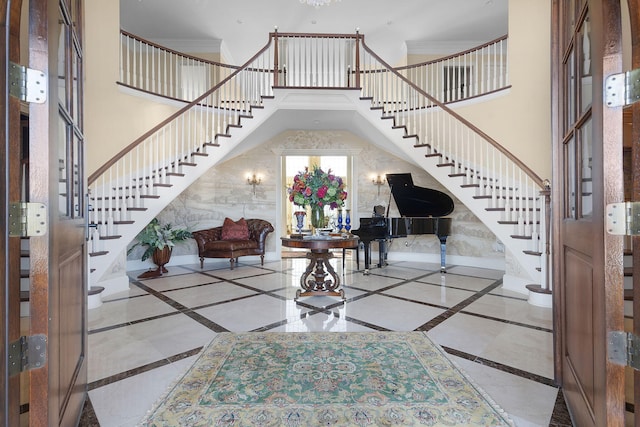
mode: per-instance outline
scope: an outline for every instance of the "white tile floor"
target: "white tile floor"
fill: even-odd
[[[338,297],[316,296],[293,301],[301,275],[307,264],[307,259],[287,259],[262,265],[241,259],[240,265],[231,272],[225,260],[209,261],[201,271],[199,265],[172,267],[166,277],[137,281],[136,276],[141,272],[131,272],[130,291],[105,298],[104,305],[89,312],[89,397],[99,423],[103,427],[134,426],[151,407],[153,403],[193,362],[199,349],[213,338],[217,332],[265,331],[292,332],[327,331],[424,330],[451,355],[452,359],[511,416],[517,426],[549,426],[559,389],[553,386],[552,329],[552,310],[532,306],[526,303],[526,296],[502,290],[500,285],[503,272],[456,266],[451,266],[446,274],[440,275],[438,265],[412,262],[395,262],[366,276],[355,270],[349,259],[344,273],[339,258],[331,261],[343,279],[347,301],[343,304]]]

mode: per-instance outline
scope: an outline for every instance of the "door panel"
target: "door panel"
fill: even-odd
[[[554,304],[556,308],[556,374],[576,426],[624,426],[624,368],[609,362],[607,356],[608,332],[623,330],[622,238],[606,233],[604,225],[604,206],[623,199],[622,154],[622,109],[604,107],[603,90],[605,76],[622,71],[620,0],[555,0],[554,5],[554,20],[553,87],[557,94],[552,105],[554,121],[553,150],[554,155],[553,174],[555,183],[553,225],[557,232],[554,241]]]
[[[595,396],[594,376],[593,367],[595,362],[594,351],[594,318],[592,310],[595,292],[592,279],[593,273],[591,266],[592,260],[583,254],[567,249],[565,253],[564,262],[565,267],[566,299],[568,305],[583,307],[583,310],[573,310],[569,307],[565,309],[566,314],[566,329],[572,333],[567,335],[564,355],[565,363],[569,370],[567,374],[572,376],[572,380],[581,399],[586,402],[588,410],[592,415]]]
[[[48,0],[39,2],[30,2],[29,51],[30,67],[44,71],[49,77],[47,103],[42,105],[30,104],[30,165],[29,188],[31,201],[44,203],[48,208],[49,227],[46,236],[31,238],[31,334],[46,334],[48,346],[48,357],[46,367],[30,372],[30,425],[65,426],[77,426],[86,395],[87,367],[86,357],[87,341],[87,282],[84,211],[84,194],[86,181],[84,174],[84,140],[81,121],[82,99],[82,25],[80,0]]]
[[[4,281],[0,288],[0,311],[2,343],[0,347],[4,349],[0,361],[3,367],[8,367],[8,345],[17,341],[21,335],[20,324],[20,237],[10,237],[9,233],[7,213],[10,205],[20,200],[20,154],[21,150],[20,137],[20,101],[8,92],[8,78],[10,62],[20,64],[19,44],[21,0],[10,2],[4,1],[0,2],[2,29],[0,37],[4,53],[0,59],[0,72],[5,83],[0,91],[0,113],[7,124],[0,127],[0,133],[3,147],[0,151],[0,167],[3,172],[0,178],[0,198],[5,215],[1,221],[3,225],[1,233],[3,250],[0,251],[0,273]],[[0,369],[0,383],[2,387],[0,394],[0,425],[19,425],[20,403],[20,375],[9,376],[5,369]]]

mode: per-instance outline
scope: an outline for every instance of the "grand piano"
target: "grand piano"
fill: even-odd
[[[446,240],[451,230],[451,218],[443,217],[453,212],[454,204],[450,196],[437,190],[415,186],[410,173],[403,173],[399,174],[386,174],[386,178],[401,217],[388,217],[389,208],[386,209],[386,216],[374,208],[374,217],[360,218],[360,229],[350,230],[353,234],[358,235],[364,246],[365,262],[364,274],[369,274],[370,256],[370,243],[376,240],[379,244],[379,260],[378,267],[382,267],[386,259],[386,242],[392,238],[405,237],[409,235],[434,234],[440,239],[441,272],[446,272]]]

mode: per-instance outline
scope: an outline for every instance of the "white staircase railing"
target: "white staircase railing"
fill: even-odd
[[[499,224],[513,226],[510,238],[528,241],[528,246],[522,251],[527,255],[541,256],[547,245],[547,199],[540,194],[548,189],[542,179],[523,162],[486,134],[379,58],[362,40],[363,49],[360,82],[363,97],[371,100],[374,109],[379,109],[383,118],[391,119],[393,128],[404,129],[404,138],[412,142],[412,150],[422,149],[426,158],[434,158],[438,168],[446,168],[448,178],[460,179],[460,187],[473,189],[475,199],[488,199],[486,210],[500,212]],[[450,180],[441,181],[448,189],[452,187]],[[540,281],[547,282],[543,276]]]
[[[242,121],[253,117],[256,108],[263,108],[263,99],[273,97],[273,87],[304,88],[350,88],[360,90],[361,98],[371,102],[370,110],[379,111],[382,119],[390,119],[391,128],[404,130],[403,140],[413,141],[406,145],[414,155],[421,152],[435,163],[436,171],[449,171],[440,180],[448,189],[457,186],[473,192],[473,199],[488,199],[486,211],[493,212],[498,226],[510,228],[510,233],[495,233],[502,238],[526,241],[528,246],[517,245],[517,251],[542,258],[540,283],[546,288],[545,257],[540,255],[547,246],[547,205],[539,193],[545,189],[542,180],[523,163],[492,139],[449,108],[443,102],[457,100],[450,94],[439,100],[415,82],[417,73],[406,69],[393,69],[366,46],[362,34],[296,34],[275,32],[270,34],[269,42],[242,67],[226,67],[212,62],[206,74],[212,76],[213,86],[167,119],[144,134],[89,177],[89,188],[94,209],[89,220],[98,227],[91,261],[98,255],[104,256],[100,263],[92,263],[92,277],[98,280],[109,266],[115,244],[105,251],[104,244],[126,234],[120,252],[149,219],[130,228],[134,215],[158,199],[162,189],[172,185],[171,180],[184,176],[187,170],[216,149],[221,150],[221,139],[231,137],[232,129],[242,127]],[[186,57],[135,38],[123,32],[121,60],[124,64],[121,83],[175,99],[189,99],[187,90],[178,89],[182,64]],[[479,49],[473,56],[482,63],[484,56],[504,59],[500,40]],[[506,71],[506,67],[494,65],[473,68],[477,70],[490,70],[498,85],[478,85],[493,92],[508,81],[506,73],[496,78],[496,70]],[[501,54],[485,55],[481,53],[485,48]],[[480,92],[463,91],[466,95],[475,96]],[[431,72],[425,64],[420,73]],[[160,205],[165,206],[171,200],[163,200]],[[427,81],[441,78],[426,76]]]
[[[456,102],[496,92],[509,87],[509,73],[507,57],[508,40],[507,35],[468,50],[444,57],[429,61],[395,68],[398,72],[424,91],[443,103]]]
[[[169,98],[182,100],[190,102],[238,70],[241,67],[206,60],[172,50],[136,36],[121,30],[120,39],[120,84],[140,90]]]

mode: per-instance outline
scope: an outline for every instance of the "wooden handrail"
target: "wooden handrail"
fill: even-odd
[[[134,39],[145,43],[158,49],[169,52],[178,56],[190,59],[204,63],[225,68],[239,69],[241,66],[234,65],[205,59],[181,52],[172,49],[161,45],[128,32],[124,30],[120,30],[121,34]]]
[[[494,44],[508,39],[508,34],[478,46],[459,52],[450,55],[427,61],[409,65],[397,67],[394,68],[397,70],[406,70],[419,67],[426,66],[451,59],[453,59],[477,51]]]
[[[365,50],[381,64],[405,83],[450,115],[455,118],[492,145],[496,149],[506,156],[510,160],[526,173],[540,188],[543,188],[543,179],[539,177],[536,173],[509,151],[496,141],[484,132],[460,115],[432,96],[427,93],[401,74],[382,59],[366,45],[363,35],[362,38],[362,44]]]
[[[251,63],[269,48],[271,41],[270,36],[267,44],[241,66],[239,67],[231,74],[200,96],[143,134],[109,160],[88,177],[88,184],[90,185],[95,182],[97,178],[107,171],[113,165],[142,142],[172,121],[200,103],[204,99],[217,90],[243,70],[248,68]]]

